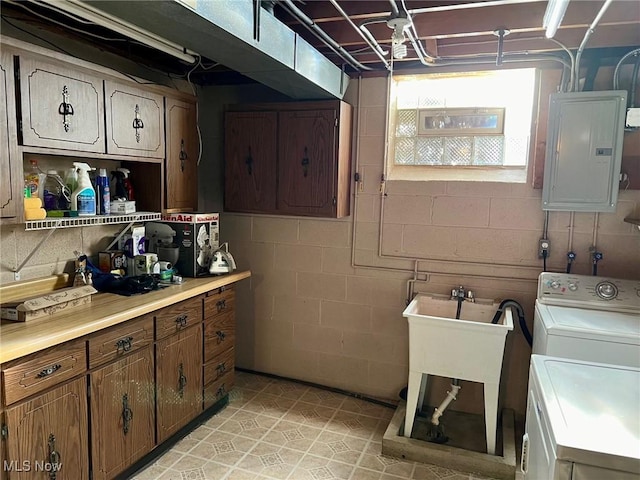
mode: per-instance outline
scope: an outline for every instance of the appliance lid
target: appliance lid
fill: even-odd
[[[585,362],[538,355],[532,355],[532,373],[535,377],[548,418],[558,460],[564,460],[627,472],[640,473],[640,383],[640,369]]]
[[[632,314],[618,313],[596,310],[589,310],[566,307],[543,305],[536,301],[536,308],[539,319],[543,324],[548,335],[556,335],[636,345],[640,346],[640,316]]]

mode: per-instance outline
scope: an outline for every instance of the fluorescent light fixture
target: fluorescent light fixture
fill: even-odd
[[[197,61],[191,52],[181,46],[143,29],[133,24],[109,14],[78,0],[42,0],[43,3],[49,4],[56,8],[60,9],[101,26],[108,28],[120,34],[130,38],[150,47],[166,53],[187,63],[193,64]]]
[[[546,38],[553,38],[562,21],[568,6],[569,0],[549,0],[548,3],[543,20],[543,28],[545,28],[545,34]]]

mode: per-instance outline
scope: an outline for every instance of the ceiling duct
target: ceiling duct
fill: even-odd
[[[133,2],[124,2],[104,0],[85,2],[74,0],[74,5],[88,4],[92,10],[97,9],[208,58],[259,82],[294,99],[315,99],[342,98],[346,90],[349,78],[344,72],[293,31],[260,6],[261,2],[252,0],[141,0]]]

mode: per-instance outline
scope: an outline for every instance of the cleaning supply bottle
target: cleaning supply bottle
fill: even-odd
[[[70,192],[74,192],[77,188],[78,184],[78,179],[76,167],[70,167],[68,170],[64,180],[64,182]]]
[[[98,199],[99,211],[99,215],[110,215],[110,192],[109,179],[107,176],[105,168],[100,168],[98,177],[96,179]]]
[[[47,211],[56,210],[65,210],[69,209],[68,200],[71,200],[68,195],[65,199],[66,187],[63,181],[59,176],[57,170],[48,170],[44,186],[43,199],[44,197],[44,207]]]
[[[131,201],[135,200],[134,196],[134,192],[132,184],[130,180],[130,170],[124,167],[120,167],[115,170],[123,173],[123,179],[122,181],[127,194],[127,200],[131,200]]]
[[[78,186],[71,196],[71,210],[77,211],[79,216],[91,216],[96,215],[96,194],[91,182],[88,172],[94,169],[87,164],[82,162],[74,162],[73,165],[75,166],[78,173]]]
[[[30,198],[38,197],[40,192],[41,185],[40,185],[43,172],[40,169],[38,165],[37,160],[31,158],[29,169],[25,171],[24,179],[25,183],[25,187],[30,191]]]

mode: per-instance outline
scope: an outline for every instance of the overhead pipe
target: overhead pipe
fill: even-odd
[[[286,10],[315,35],[327,46],[342,59],[357,70],[372,70],[372,68],[364,65],[358,61],[347,51],[325,32],[310,18],[294,5],[293,0],[284,0],[281,4]]]
[[[377,42],[373,43],[371,41],[355,23],[351,19],[338,3],[337,0],[330,0],[330,2],[343,17],[354,29],[358,34],[369,46],[379,58],[387,70],[390,70],[390,65],[386,58],[380,53],[381,47]],[[293,0],[284,0],[289,3]]]
[[[600,10],[591,24],[587,30],[583,39],[578,49],[576,54],[575,69],[575,81],[574,90],[578,92],[579,86],[579,74],[580,62],[583,51],[590,37],[593,33],[597,25],[600,21],[606,11],[613,0],[606,0],[602,6]]]

